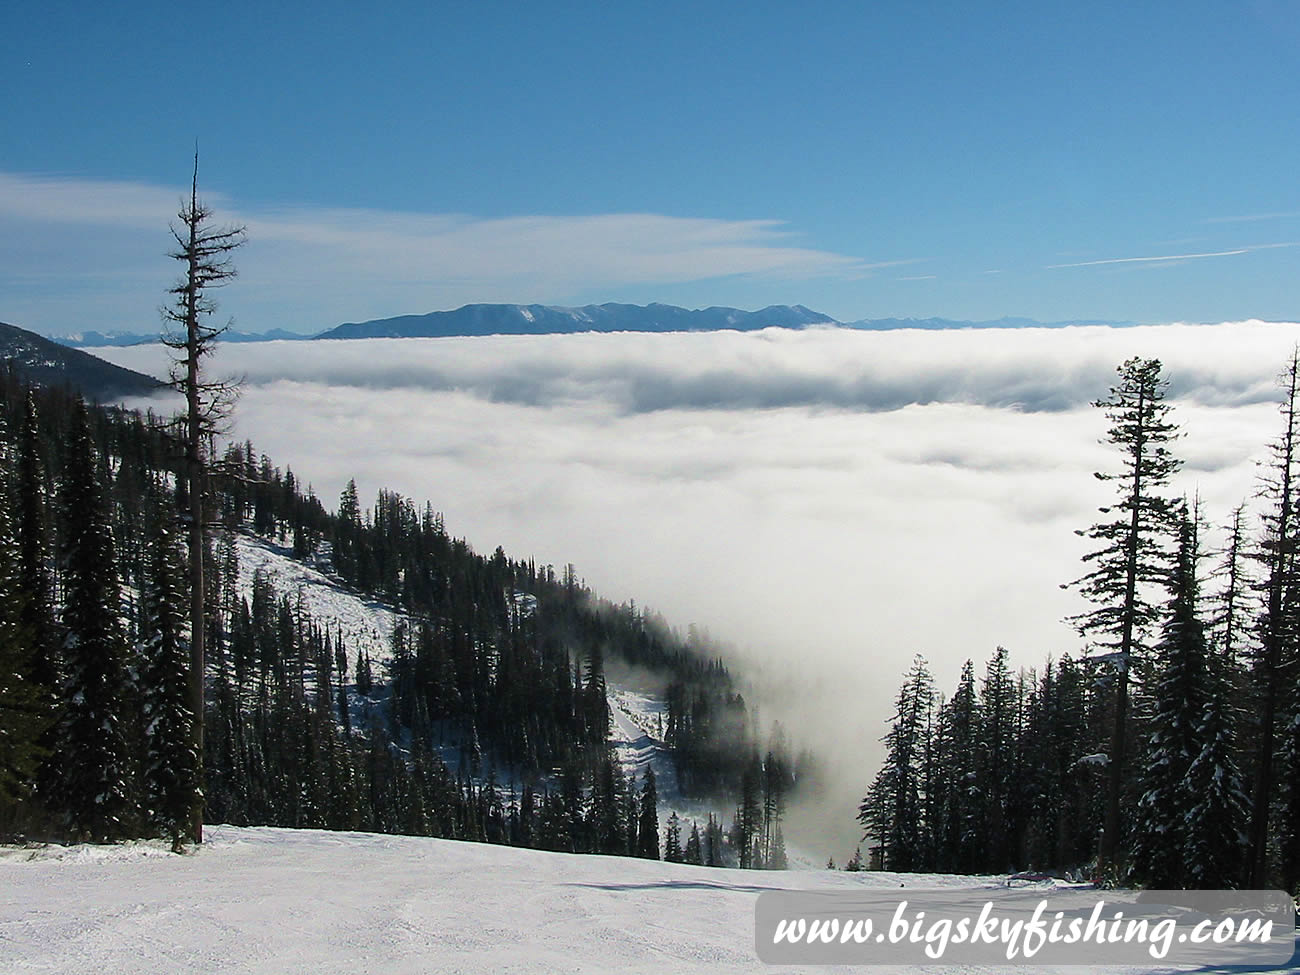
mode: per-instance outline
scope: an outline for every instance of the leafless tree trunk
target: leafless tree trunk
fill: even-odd
[[[197,200],[198,155],[196,150],[191,195],[179,210],[180,227],[170,227],[178,248],[169,255],[185,264],[184,277],[170,290],[175,304],[163,309],[163,318],[177,327],[175,333],[164,336],[163,342],[175,352],[170,384],[187,398],[182,428],[189,507],[182,520],[187,521],[190,586],[192,743],[197,757],[196,790],[189,838],[196,843],[202,842],[203,806],[203,743],[205,639],[205,592],[203,559],[206,539],[204,506],[206,471],[205,445],[228,416],[233,401],[234,385],[204,378],[203,360],[215,350],[216,340],[226,327],[214,328],[205,322],[217,307],[206,291],[222,285],[237,275],[229,254],[245,240],[244,227],[211,228],[212,211]]]

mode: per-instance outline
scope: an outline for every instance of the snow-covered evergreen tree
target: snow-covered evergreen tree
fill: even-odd
[[[1185,878],[1188,887],[1202,889],[1236,888],[1242,881],[1242,862],[1246,847],[1249,800],[1246,780],[1237,762],[1238,747],[1237,736],[1239,708],[1235,703],[1234,684],[1230,672],[1231,662],[1221,656],[1212,654],[1207,659],[1205,697],[1195,732],[1201,746],[1186,775],[1186,793],[1190,803],[1183,817]]]
[[[1170,601],[1162,638],[1154,653],[1154,675],[1148,690],[1147,741],[1137,780],[1141,791],[1134,823],[1133,864],[1136,874],[1148,886],[1159,888],[1182,887],[1188,841],[1187,815],[1194,798],[1188,791],[1188,774],[1193,762],[1202,754],[1202,717],[1207,698],[1207,646],[1203,624],[1198,614],[1197,562],[1200,558],[1196,517],[1184,504],[1179,511],[1179,537],[1176,561],[1170,583]]]
[[[59,502],[63,526],[61,553],[65,675],[62,690],[62,712],[58,732],[59,767],[58,800],[72,835],[103,841],[132,835],[136,810],[132,795],[134,774],[128,716],[124,712],[130,697],[126,667],[127,648],[120,621],[120,594],[113,540],[86,407],[79,403],[75,412]]]
[[[1120,839],[1125,832],[1121,797],[1128,779],[1129,684],[1143,658],[1148,631],[1160,620],[1160,610],[1147,589],[1163,582],[1167,573],[1166,540],[1173,502],[1162,493],[1182,463],[1167,448],[1178,435],[1178,427],[1168,420],[1167,385],[1159,359],[1131,358],[1118,367],[1119,379],[1108,398],[1094,404],[1105,411],[1111,424],[1107,439],[1121,451],[1120,471],[1094,475],[1101,480],[1116,482],[1119,497],[1113,505],[1099,509],[1110,518],[1079,533],[1100,546],[1083,557],[1090,570],[1073,584],[1096,608],[1071,618],[1081,636],[1093,638],[1114,668],[1114,687],[1104,828],[1099,856],[1102,863],[1114,867],[1118,856]]]
[[[858,820],[884,849],[885,862],[889,869],[903,871],[919,869],[926,854],[921,769],[925,737],[933,702],[933,682],[924,658],[917,654],[897,698],[890,731],[884,738],[887,752],[885,762],[859,808]]]
[[[143,745],[142,789],[145,815],[149,826],[171,839],[177,850],[191,823],[195,805],[199,800],[199,763],[194,748],[192,728],[193,716],[189,706],[189,649],[187,637],[186,603],[181,556],[175,540],[160,516],[150,546],[146,587],[143,597],[143,627],[140,647]]]
[[[23,574],[19,547],[14,538],[9,509],[9,479],[10,457],[7,449],[0,442],[0,836],[21,824],[14,822],[20,802],[32,795],[37,770],[46,753],[41,741],[50,722],[51,710],[48,691],[33,680],[33,660],[37,652],[33,637],[34,631],[24,611],[31,596],[22,586]]]

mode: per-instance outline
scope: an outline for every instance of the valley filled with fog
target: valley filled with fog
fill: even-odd
[[[1059,586],[1079,576],[1087,542],[1074,534],[1094,521],[1113,490],[1091,474],[1116,468],[1119,454],[1103,444],[1106,418],[1090,404],[1107,395],[1117,364],[1136,354],[1164,361],[1175,421],[1182,425],[1180,490],[1200,495],[1206,520],[1215,528],[1255,492],[1258,463],[1278,430],[1276,375],[1300,337],[1300,325],[1246,324],[867,332],[833,329],[261,343],[222,346],[212,373],[244,377],[232,433],[291,468],[332,508],[348,478],[355,478],[364,503],[385,486],[443,511],[449,529],[486,553],[496,547],[561,568],[570,561],[591,588],[616,601],[634,599],[682,629],[693,622],[762,664],[758,702],[764,722],[779,717],[829,761],[833,795],[819,813],[839,858],[852,850],[855,806],[876,768],[897,682],[915,652],[927,655],[940,690],[950,694],[963,659],[982,663],[999,643],[1010,650],[1012,667],[1033,667],[1082,645],[1063,618],[1084,608],[1079,596]],[[166,372],[165,349],[144,346],[97,351],[112,362],[157,375]]]

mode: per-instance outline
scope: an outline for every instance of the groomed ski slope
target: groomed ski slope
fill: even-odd
[[[178,857],[157,844],[0,851],[0,973],[39,972],[73,975],[366,975],[488,975],[492,973],[644,973],[648,975],[716,975],[801,971],[765,966],[754,954],[754,903],[765,889],[944,888],[997,888],[997,878],[813,871],[743,871],[599,856],[559,854],[437,839],[301,830],[215,826],[198,852]],[[996,968],[857,968],[862,972],[996,972]],[[1075,967],[1059,971],[1081,975],[1095,970]],[[844,970],[812,967],[809,972]]]

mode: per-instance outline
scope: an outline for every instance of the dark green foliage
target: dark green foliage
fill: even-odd
[[[641,794],[638,828],[637,855],[649,859],[660,859],[659,827],[656,778],[653,768],[648,766],[645,771]],[[696,838],[698,848],[698,834]]]
[[[658,846],[657,799],[648,808],[607,753],[610,714],[603,669],[612,661],[660,674],[675,688],[671,751],[696,797],[732,801],[755,747],[748,710],[706,639],[685,640],[632,604],[614,606],[592,595],[569,568],[560,579],[551,568],[511,560],[500,550],[485,558],[447,534],[439,515],[386,491],[364,512],[352,489],[344,494],[341,516],[329,515],[293,476],[245,443],[232,445],[209,468],[206,508],[222,524],[204,546],[203,599],[207,644],[203,792],[208,822],[402,831],[587,852],[634,853]],[[183,528],[173,513],[191,508],[183,462],[163,423],[124,411],[75,409],[65,395],[40,391],[28,409],[28,391],[10,377],[0,385],[0,406],[17,435],[14,503],[23,507],[18,607],[52,640],[44,653],[14,650],[27,661],[9,669],[57,676],[59,700],[67,702],[49,740],[48,791],[30,758],[15,766],[17,805],[0,830],[97,840],[150,833],[174,835],[195,753],[177,739],[187,719],[173,692],[190,631],[167,607],[188,603],[190,580],[169,581],[151,537]],[[346,583],[395,607],[406,620],[390,671],[381,670],[366,648],[310,617],[300,600],[259,568],[241,589],[237,535],[251,530],[342,576]],[[795,777],[784,757],[760,775],[766,844],[773,842],[783,794]],[[700,836],[700,859],[721,864],[724,844],[717,830]],[[538,783],[521,797],[493,782],[507,775]],[[459,779],[441,761],[439,748],[455,748],[466,763]],[[57,486],[60,518],[44,518],[46,493]],[[29,612],[45,600],[45,620]]]
[[[91,439],[89,418],[83,403],[74,412],[72,436],[60,497],[62,528],[61,564],[64,590],[63,626],[67,634],[63,650],[65,672],[61,689],[62,709],[58,734],[58,769],[57,802],[72,835],[103,841],[131,835],[135,828],[134,777],[129,714],[134,700],[127,678],[127,649],[119,618],[120,596],[112,534],[99,469],[99,456]]]
[[[912,871],[930,867],[924,808],[923,761],[933,697],[932,679],[924,659],[918,654],[897,698],[890,731],[884,738],[887,750],[886,761],[859,809],[858,819],[867,832],[879,838],[884,845],[886,866],[891,870]]]
[[[683,853],[681,842],[680,821],[675,811],[669,815],[664,844],[664,852],[663,859],[668,862],[677,863],[683,862]]]
[[[692,820],[691,829],[683,853],[683,862],[696,865],[703,865],[704,861],[703,857],[701,837],[698,824]]]
[[[198,758],[194,750],[192,736],[193,714],[189,707],[188,647],[184,571],[176,542],[166,527],[165,514],[161,513],[151,541],[143,609],[142,639],[140,644],[143,751],[142,775],[144,815],[147,825],[167,837],[178,847],[192,820],[198,787]]]
[[[1168,420],[1167,387],[1159,360],[1132,358],[1118,367],[1119,379],[1109,398],[1093,404],[1105,410],[1110,424],[1107,441],[1120,449],[1120,472],[1094,475],[1101,480],[1117,482],[1118,501],[1099,510],[1111,519],[1095,524],[1081,534],[1101,545],[1083,557],[1090,570],[1073,584],[1096,608],[1072,618],[1081,636],[1092,638],[1098,648],[1110,651],[1106,660],[1114,669],[1115,696],[1108,766],[1106,818],[1100,855],[1109,868],[1114,866],[1124,828],[1121,812],[1128,753],[1129,685],[1134,668],[1142,666],[1149,633],[1159,619],[1159,608],[1147,591],[1164,583],[1167,572],[1167,537],[1172,521],[1172,501],[1162,493],[1181,463],[1166,446],[1178,437],[1177,427]]]
[[[37,682],[35,675],[42,672],[33,662],[38,653],[27,607],[32,595],[22,584],[24,576],[19,546],[15,541],[9,514],[9,453],[0,444],[0,836],[8,835],[19,826],[19,813],[23,803],[32,796],[36,772],[47,753],[43,739],[52,719],[50,688]]]

